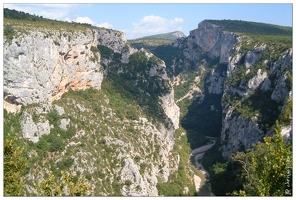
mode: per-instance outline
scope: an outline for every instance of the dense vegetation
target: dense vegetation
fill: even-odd
[[[25,185],[25,181],[23,177],[29,164],[24,151],[24,148],[21,148],[21,143],[16,136],[13,137],[8,133],[5,138],[4,145],[4,196],[24,196]],[[39,196],[84,196],[88,193],[90,186],[88,182],[84,177],[74,179],[74,176],[70,173],[65,172],[61,171],[62,179],[60,177],[56,177],[51,171],[48,177],[35,185]]]
[[[23,195],[23,191],[25,183],[25,181],[21,178],[27,167],[26,159],[23,155],[23,150],[18,143],[17,137],[13,137],[8,133],[4,141],[4,192],[4,196],[19,196]]]
[[[222,157],[217,154],[218,149],[212,149],[206,152],[202,160],[203,165],[208,168],[211,176],[211,183],[213,192],[217,195],[222,195],[257,196],[292,196],[292,190],[292,146],[291,141],[285,142],[280,133],[281,129],[279,124],[277,124],[274,130],[275,132],[274,136],[265,137],[262,143],[255,144],[253,148],[249,149],[244,152],[237,152],[230,161],[224,161]]]
[[[242,179],[243,185],[243,189],[238,192],[234,192],[235,195],[252,196],[281,196],[292,195],[292,149],[292,145],[291,141],[285,142],[283,138],[280,134],[281,128],[277,122],[276,124],[275,131],[275,135],[271,137],[265,137],[263,143],[259,143],[253,146],[255,147],[244,152],[240,152],[236,153],[233,157],[233,161],[241,164],[240,172],[239,178]]]
[[[156,66],[162,62],[158,57],[153,56],[148,59],[142,52],[138,52],[131,55],[129,59],[129,64],[123,64],[113,63],[109,66],[108,75],[108,79],[115,86],[115,90],[124,98],[126,102],[131,102],[135,101],[140,107],[145,108],[144,111],[151,119],[156,120],[163,121],[165,115],[161,107],[160,101],[158,97],[163,95],[167,93],[171,90],[171,87],[168,80],[165,80],[160,77],[156,76],[151,77],[149,74],[149,69]],[[164,68],[159,68],[158,71],[161,74],[165,73]],[[117,72],[122,69],[124,73],[119,73]]]

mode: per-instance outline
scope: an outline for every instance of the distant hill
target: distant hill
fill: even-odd
[[[176,31],[168,33],[153,35],[144,37],[131,40],[129,40],[129,43],[134,47],[139,49],[143,47],[144,48],[146,48],[150,50],[155,47],[158,46],[171,44],[175,39],[186,37],[184,33],[180,31]]]
[[[232,32],[248,34],[273,35],[284,35],[291,36],[292,34],[292,27],[282,26],[270,24],[256,22],[252,22],[239,20],[204,20],[213,24],[218,25],[224,27],[225,30]]]
[[[186,37],[184,33],[180,31],[175,31],[173,32],[167,33],[154,35],[143,37],[140,39],[150,38],[165,39],[170,40],[174,40],[182,37]]]

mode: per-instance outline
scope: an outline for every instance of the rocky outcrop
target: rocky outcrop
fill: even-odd
[[[59,105],[54,105],[54,107],[56,111],[59,116],[62,116],[65,112],[63,108],[64,107],[57,106]]]
[[[238,151],[242,151],[251,148],[252,144],[256,144],[259,141],[261,141],[263,135],[263,131],[259,129],[257,122],[257,117],[255,116],[250,119],[246,118],[241,115],[237,115],[233,113],[234,107],[228,107],[225,116],[222,121],[223,127],[222,125],[221,138],[221,148],[222,156],[227,159],[230,159],[233,153],[235,153]]]
[[[67,92],[70,88],[74,90],[81,89],[85,89],[91,87],[100,89],[103,78],[103,69],[100,63],[100,54],[92,50],[92,48],[101,45],[107,46],[115,52],[121,53],[126,44],[125,34],[121,32],[108,29],[87,29],[83,31],[78,30],[74,32],[68,31],[58,31],[47,29],[41,29],[31,30],[24,34],[12,40],[11,43],[4,43],[3,53],[4,63],[4,99],[11,104],[20,105],[24,105],[54,100],[60,98],[63,93]],[[123,58],[125,61],[127,58]]]
[[[62,94],[70,89],[85,89],[91,87],[99,89],[103,78],[102,68],[99,63],[100,60],[93,62],[90,59],[95,56],[91,50],[91,46],[96,46],[99,37],[96,33],[95,36],[90,30],[85,33],[81,31],[71,32],[64,32],[60,35],[60,31],[49,30],[43,31],[33,30],[26,34],[12,40],[11,44],[5,42],[3,50],[4,66],[4,98],[12,103],[17,104],[24,105],[43,102],[50,101],[60,98]]]
[[[138,51],[138,50],[127,45],[122,49],[122,51],[121,62],[124,63],[128,63],[129,61],[129,56],[134,53]]]
[[[247,90],[244,95],[246,96],[248,95],[256,89],[268,76],[266,71],[264,72],[263,73],[261,69],[258,69],[257,73],[254,77],[249,80],[247,86],[246,90]]]
[[[207,53],[208,56],[212,59],[214,59],[219,58],[219,62],[222,63],[228,63],[229,56],[230,57],[233,53],[233,48],[232,50],[233,45],[237,42],[237,38],[238,36],[234,33],[224,31],[224,29],[220,26],[215,25],[205,20],[201,22],[200,22],[197,29],[190,31],[190,35],[189,36],[191,42],[197,44],[201,49],[203,53]]]
[[[177,32],[173,32],[172,35],[173,37],[177,38],[181,38],[186,37],[184,33],[180,31],[175,31]]]
[[[210,60],[222,64],[228,64],[231,57],[235,51],[234,46],[240,38],[237,34],[231,32],[225,31],[223,27],[213,24],[206,20],[204,20],[198,24],[198,28],[191,31],[188,37],[176,39],[171,45],[179,50],[179,54],[182,55],[179,59],[175,59],[172,66],[169,66],[172,71],[171,73],[177,76],[180,71],[194,70],[198,69],[200,65],[204,65],[206,68],[209,63],[206,63]],[[225,82],[220,79],[220,83]]]
[[[263,54],[266,48],[266,45],[265,44],[258,47],[255,47],[252,51],[248,51],[245,56],[245,62],[244,64],[247,69],[248,69],[252,66],[258,61],[260,53],[261,54]]]
[[[207,85],[207,88],[210,94],[222,94],[224,90],[226,78],[226,72],[224,71],[219,70],[219,71],[215,69],[212,69],[209,77],[206,81]]]
[[[224,93],[224,98],[228,94],[238,94],[242,99],[247,98],[251,93],[257,89],[265,91],[271,94],[270,98],[283,106],[287,98],[291,98],[292,90],[291,83],[292,67],[292,50],[290,49],[277,59],[274,63],[270,63],[270,67],[269,72],[258,69],[257,74],[246,83],[241,82],[239,87],[232,86],[230,87],[226,86]],[[258,118],[261,114],[248,118],[239,113],[234,111],[237,105],[232,105],[228,104],[222,104],[223,112],[221,138],[221,151],[224,158],[230,159],[233,153],[245,150],[249,148],[254,144],[262,140],[264,136],[271,134],[272,126],[270,130],[264,131],[258,126]],[[247,53],[248,60],[245,64],[245,67],[249,67],[249,69],[255,64],[258,58],[258,52],[262,53],[266,47],[264,45],[257,49],[255,48],[254,52],[251,51]],[[292,128],[291,126],[285,126],[281,134],[287,138],[291,138]],[[233,73],[232,68],[234,61],[228,65],[229,75]],[[241,56],[233,56],[232,60],[240,61]]]
[[[106,46],[111,49],[115,52],[117,53],[121,53],[127,42],[126,37],[124,33],[119,31],[109,29],[99,28],[101,29],[96,29],[94,30],[96,34],[97,38],[97,44],[100,45]]]
[[[179,163],[170,164],[169,155],[170,151],[173,147],[174,143],[173,132],[173,126],[169,131],[164,127],[160,127],[160,129],[156,129],[154,125],[145,118],[140,118],[141,124],[138,124],[135,128],[140,131],[146,135],[149,135],[154,138],[158,138],[158,142],[154,143],[154,145],[159,145],[161,149],[160,150],[159,154],[162,159],[158,160],[157,163],[154,163],[148,160],[147,161],[148,152],[141,156],[140,164],[137,164],[135,160],[131,158],[135,155],[139,155],[135,147],[132,153],[126,152],[125,154],[121,154],[120,157],[125,157],[124,162],[123,160],[124,166],[120,171],[121,182],[125,183],[125,182],[129,181],[131,185],[128,187],[124,186],[121,191],[123,195],[128,196],[157,196],[158,192],[156,186],[159,178],[166,182],[171,171]],[[148,165],[148,162],[151,167],[148,171],[148,169],[143,170],[142,165]],[[137,187],[142,189],[140,191]],[[172,162],[178,162],[177,160]]]
[[[61,119],[59,123],[59,127],[64,130],[67,130],[67,126],[69,125],[70,121],[70,119]]]
[[[176,104],[174,100],[174,90],[172,89],[170,93],[164,96],[162,96],[160,97],[162,104],[162,108],[163,108],[166,115],[171,119],[173,124],[174,124],[174,128],[177,129],[179,128],[179,124],[180,110],[178,106]]]
[[[287,97],[291,96],[292,88],[292,49],[290,49],[282,56],[272,65],[271,69],[276,78],[275,79],[274,84],[275,86],[272,93],[271,98],[276,101],[279,102],[284,102]]]
[[[23,134],[23,138],[31,140],[33,142],[38,142],[40,137],[43,135],[46,135],[50,133],[50,125],[48,120],[43,118],[38,120],[37,122],[34,122],[31,115],[29,113],[25,112],[22,114],[21,121],[21,129]]]

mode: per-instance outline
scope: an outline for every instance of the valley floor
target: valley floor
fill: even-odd
[[[196,149],[192,150],[192,157],[194,162],[192,164],[192,159],[191,162],[191,168],[194,173],[194,181],[196,189],[197,195],[202,196],[213,196],[215,195],[211,192],[211,188],[209,182],[208,184],[209,173],[204,168],[198,161],[203,157],[204,153],[215,145],[215,140],[212,138],[210,145],[209,143]]]

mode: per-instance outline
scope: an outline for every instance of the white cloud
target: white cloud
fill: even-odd
[[[184,21],[182,18],[166,19],[159,16],[151,15],[150,16],[146,16],[137,23],[134,23],[132,24],[133,28],[132,33],[137,33],[146,35],[153,34],[163,33],[173,31],[183,29],[179,26],[178,25]]]
[[[39,15],[43,16],[44,18],[55,19],[60,19],[68,15],[68,12],[64,10],[60,10],[58,9],[59,10],[52,9],[54,10],[41,11],[40,10]]]
[[[104,22],[96,25],[99,27],[102,27],[110,29],[113,28],[113,25],[108,23],[109,22]]]
[[[72,22],[72,20],[68,17],[63,20],[67,22]]]
[[[176,18],[175,17],[174,22],[179,23],[177,22],[182,22],[185,21],[181,18]]]
[[[74,20],[69,18],[69,17],[66,18],[64,18],[64,21],[70,22],[74,21],[73,22],[81,23],[85,23],[93,25],[96,23],[93,21],[88,17],[78,17]]]
[[[75,21],[75,22],[82,23],[93,24],[96,22],[92,21],[89,17],[77,17]]]

